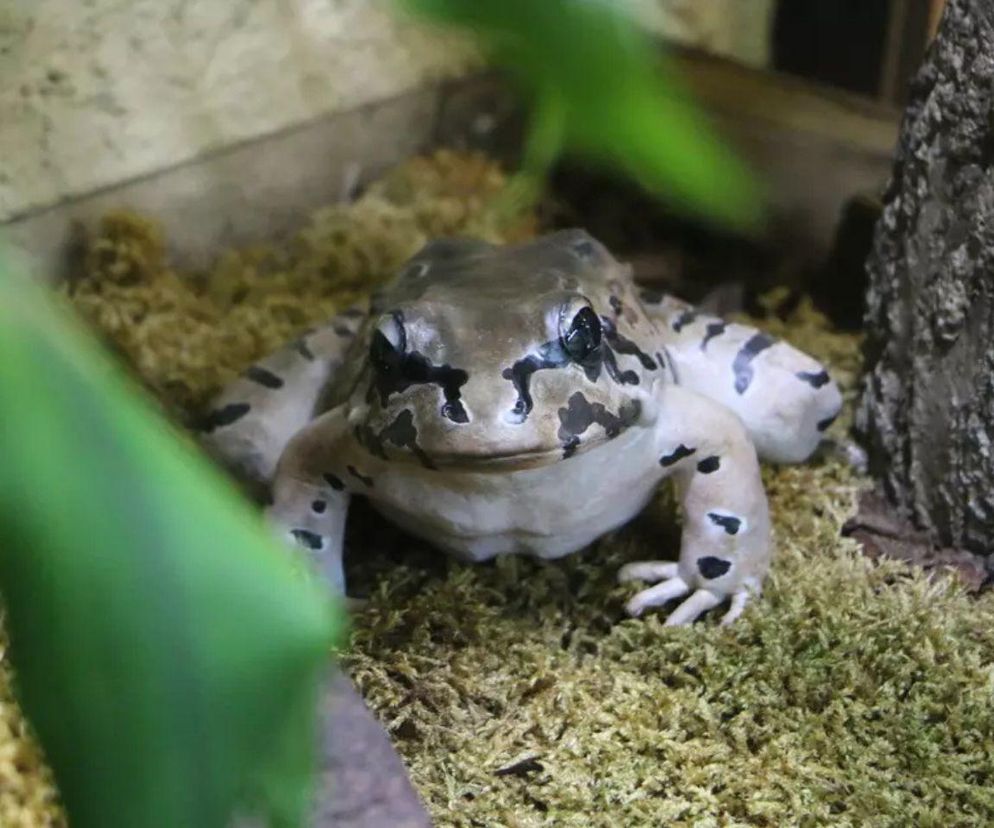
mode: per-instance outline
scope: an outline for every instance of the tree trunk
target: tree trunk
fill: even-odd
[[[893,502],[939,543],[987,555],[994,552],[994,0],[950,0],[927,58],[913,83],[899,139],[894,169],[868,264],[869,280],[866,353],[867,376],[856,418],[857,431],[868,449],[871,469]]]

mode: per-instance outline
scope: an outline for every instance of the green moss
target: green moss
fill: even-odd
[[[828,450],[811,465],[763,470],[774,515],[777,552],[765,593],[732,628],[718,628],[712,619],[687,629],[663,628],[659,613],[628,621],[621,610],[633,587],[615,585],[614,574],[629,559],[675,557],[678,535],[673,506],[665,491],[640,519],[581,554],[549,565],[517,558],[480,566],[460,565],[373,521],[351,520],[352,549],[362,551],[354,582],[372,586],[371,606],[357,617],[347,666],[405,757],[416,785],[439,825],[949,826],[994,824],[994,597],[971,598],[951,579],[930,579],[900,562],[871,563],[839,532],[865,482]],[[483,159],[446,155],[409,163],[353,206],[329,208],[284,250],[226,254],[213,272],[195,277],[168,272],[154,236],[144,245],[117,234],[119,256],[104,252],[76,293],[76,302],[122,350],[163,401],[187,417],[233,373],[302,328],[349,303],[432,234],[476,232],[496,241],[535,231],[532,218],[501,225],[494,204],[504,179]],[[770,317],[762,325],[826,360],[853,399],[858,367],[857,338],[836,333],[804,303],[786,322]],[[845,435],[845,417],[831,433]]]
[[[643,519],[571,560],[545,565],[520,559],[473,567],[450,563],[445,574],[425,577],[409,566],[386,574],[369,610],[358,619],[350,666],[366,697],[388,724],[439,824],[492,825],[979,825],[994,820],[994,726],[989,708],[994,681],[994,601],[972,599],[950,579],[932,582],[899,563],[870,563],[838,530],[852,507],[859,481],[835,459],[808,466],[765,471],[777,534],[777,557],[764,596],[731,628],[718,628],[713,621],[687,629],[663,628],[659,614],[627,621],[620,610],[631,588],[615,586],[612,574],[626,561],[653,556],[674,557],[673,511],[663,496]],[[536,757],[541,769],[522,778],[495,774],[522,757]]]

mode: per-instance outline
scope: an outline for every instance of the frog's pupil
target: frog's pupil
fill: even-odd
[[[584,307],[575,315],[563,341],[565,349],[573,359],[579,361],[584,359],[588,356],[601,344],[601,327],[599,319],[592,309],[588,307]]]

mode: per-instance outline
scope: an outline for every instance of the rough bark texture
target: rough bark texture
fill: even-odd
[[[989,555],[994,551],[994,218],[994,0],[950,0],[937,37],[913,85],[898,144],[894,170],[868,264],[867,378],[857,415],[857,428],[869,451],[871,468],[899,509],[941,544]]]

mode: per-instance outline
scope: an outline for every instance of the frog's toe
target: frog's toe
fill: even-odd
[[[705,612],[720,604],[723,598],[707,589],[698,589],[669,614],[665,622],[665,626],[676,626],[690,624]]]
[[[743,588],[732,594],[730,606],[728,610],[721,619],[720,624],[725,625],[733,623],[743,612],[752,594],[748,589]]]
[[[617,576],[619,583],[634,581],[642,581],[653,583],[678,577],[678,564],[674,562],[646,561],[630,562],[620,568]]]
[[[691,589],[684,580],[678,576],[674,576],[655,585],[639,592],[629,600],[625,607],[626,613],[632,617],[639,617],[646,608],[663,605],[669,601],[687,594]]]

